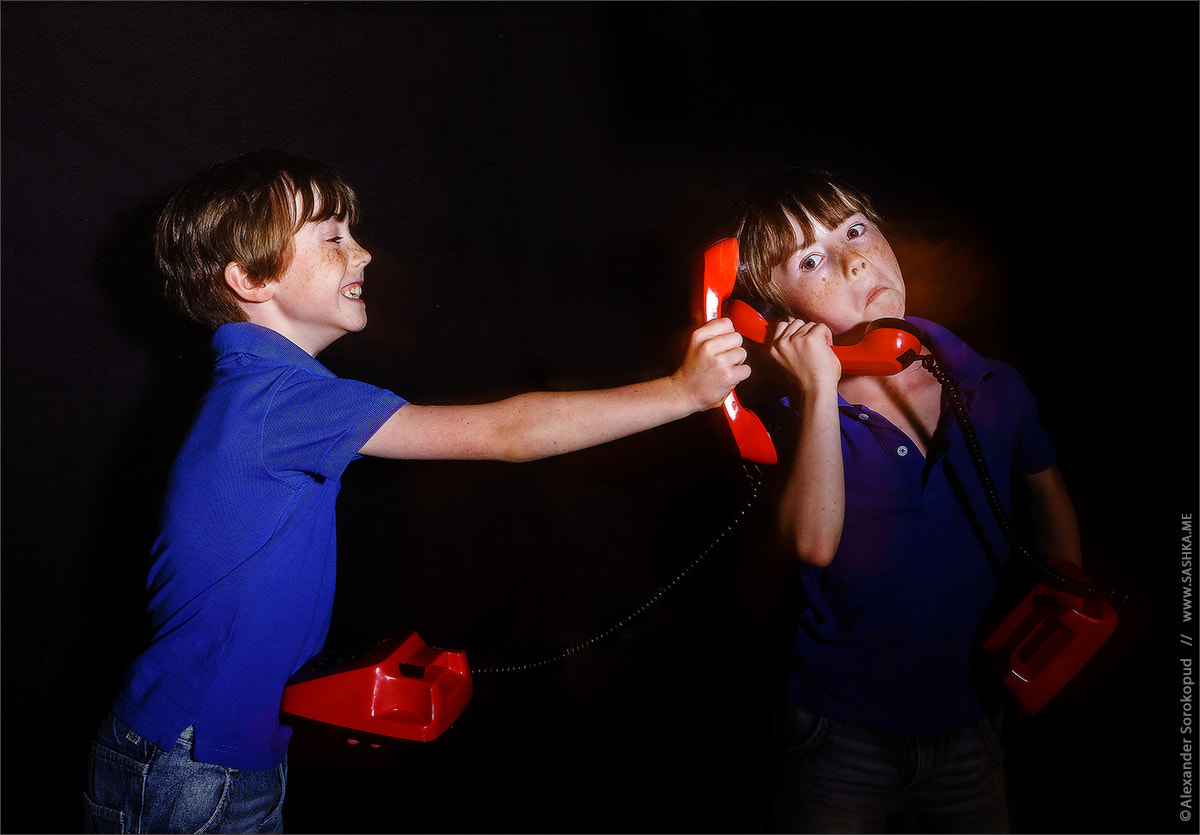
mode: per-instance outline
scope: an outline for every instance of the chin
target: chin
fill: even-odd
[[[903,319],[905,316],[905,304],[883,304],[871,307],[867,312],[868,321],[872,321],[882,318],[896,318]]]

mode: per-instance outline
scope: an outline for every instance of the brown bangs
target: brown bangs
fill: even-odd
[[[314,167],[306,171],[302,165],[299,170],[283,171],[277,185],[286,190],[288,206],[294,206],[298,202],[299,214],[293,218],[294,224],[293,233],[309,222],[319,222],[332,218],[353,226],[357,224],[359,217],[359,207],[357,197],[351,186],[329,169]]]
[[[252,223],[238,217],[243,244],[237,249],[244,254],[243,263],[253,276],[261,281],[274,281],[282,275],[293,254],[293,237],[306,223],[323,221],[333,217],[354,227],[361,211],[353,188],[331,169],[313,161],[291,157],[286,159],[286,167],[281,167],[270,183],[266,193],[264,210],[252,212],[250,216],[257,219]]]
[[[806,195],[788,195],[781,204],[782,211],[796,221],[803,235],[803,240],[796,241],[790,224],[785,217],[783,227],[789,239],[790,251],[779,260],[780,264],[795,251],[809,245],[815,237],[814,221],[827,228],[834,229],[848,218],[858,212],[870,213],[860,205],[835,188],[831,187]]]
[[[882,223],[869,198],[825,172],[800,169],[753,185],[743,200],[738,219],[737,237],[739,242],[739,280],[751,294],[775,304],[782,302],[772,283],[772,272],[798,250],[810,244],[815,238],[814,222],[833,229],[859,211],[878,227]],[[798,241],[792,224],[793,219],[803,238]]]

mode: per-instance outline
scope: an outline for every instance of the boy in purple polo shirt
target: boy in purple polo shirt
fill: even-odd
[[[753,186],[738,215],[739,275],[747,291],[774,306],[784,318],[770,334],[770,352],[792,383],[783,410],[786,432],[776,432],[782,472],[776,519],[780,543],[795,559],[804,603],[798,617],[776,714],[775,825],[787,832],[882,831],[885,825],[921,831],[1002,832],[1008,821],[997,721],[971,684],[971,659],[982,617],[993,596],[1010,547],[991,514],[968,450],[937,380],[917,362],[895,376],[845,376],[831,345],[856,343],[872,320],[906,315],[906,289],[899,265],[868,197],[826,173],[797,170]],[[1073,506],[1055,464],[1055,451],[1039,423],[1036,404],[1017,371],[1002,363],[984,359],[944,328],[911,316],[925,347],[958,382],[998,492],[1008,508],[1014,481],[1028,489],[1040,552],[1080,565],[1080,540]]]
[[[214,378],[170,473],[148,582],[153,633],[149,647],[129,666],[123,687],[93,742],[85,800],[89,830],[136,832],[281,832],[289,728],[279,724],[279,706],[286,679],[322,648],[331,617],[336,556],[335,503],[343,470],[356,457],[532,460],[604,443],[717,405],[749,372],[740,338],[726,319],[696,329],[680,369],[668,377],[606,390],[525,394],[482,405],[418,406],[380,388],[335,377],[314,358],[337,338],[365,327],[364,270],[371,257],[350,234],[359,210],[353,190],[329,167],[274,150],[240,156],[204,172],[173,195],[159,219],[155,247],[169,295],[188,316],[213,328]]]

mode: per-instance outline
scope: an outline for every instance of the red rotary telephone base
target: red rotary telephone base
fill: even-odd
[[[339,748],[358,759],[374,756],[372,752],[390,753],[413,742],[428,742],[438,737],[458,718],[473,694],[473,684],[464,653],[427,646],[415,631],[406,635],[387,637],[357,649],[325,652],[311,660],[292,677],[285,688],[281,705],[282,721],[296,730],[292,739],[298,750],[315,747],[329,752]]]

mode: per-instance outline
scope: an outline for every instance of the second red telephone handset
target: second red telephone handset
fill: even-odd
[[[725,303],[735,286],[738,260],[737,238],[726,238],[709,247],[704,254],[700,303],[704,322],[723,317]],[[731,390],[723,402],[722,407],[740,452],[744,458],[762,464],[776,464],[778,456],[768,431],[757,415],[742,406],[735,392]],[[748,310],[757,316],[757,312],[747,306]],[[763,335],[765,336],[765,320],[763,320]],[[735,319],[735,328],[739,329]]]
[[[744,338],[760,343],[766,343],[770,323],[745,301],[728,299],[735,287],[738,259],[737,239],[731,237],[719,241],[705,250],[701,297],[704,322],[727,315]],[[832,346],[842,366],[843,374],[856,375],[889,376],[907,368],[920,354],[922,347],[917,330],[904,319],[878,319],[869,324],[861,341],[853,345]],[[767,430],[757,415],[742,406],[735,393],[731,392],[722,405],[742,457],[758,463],[773,464],[777,462],[777,453]]]

